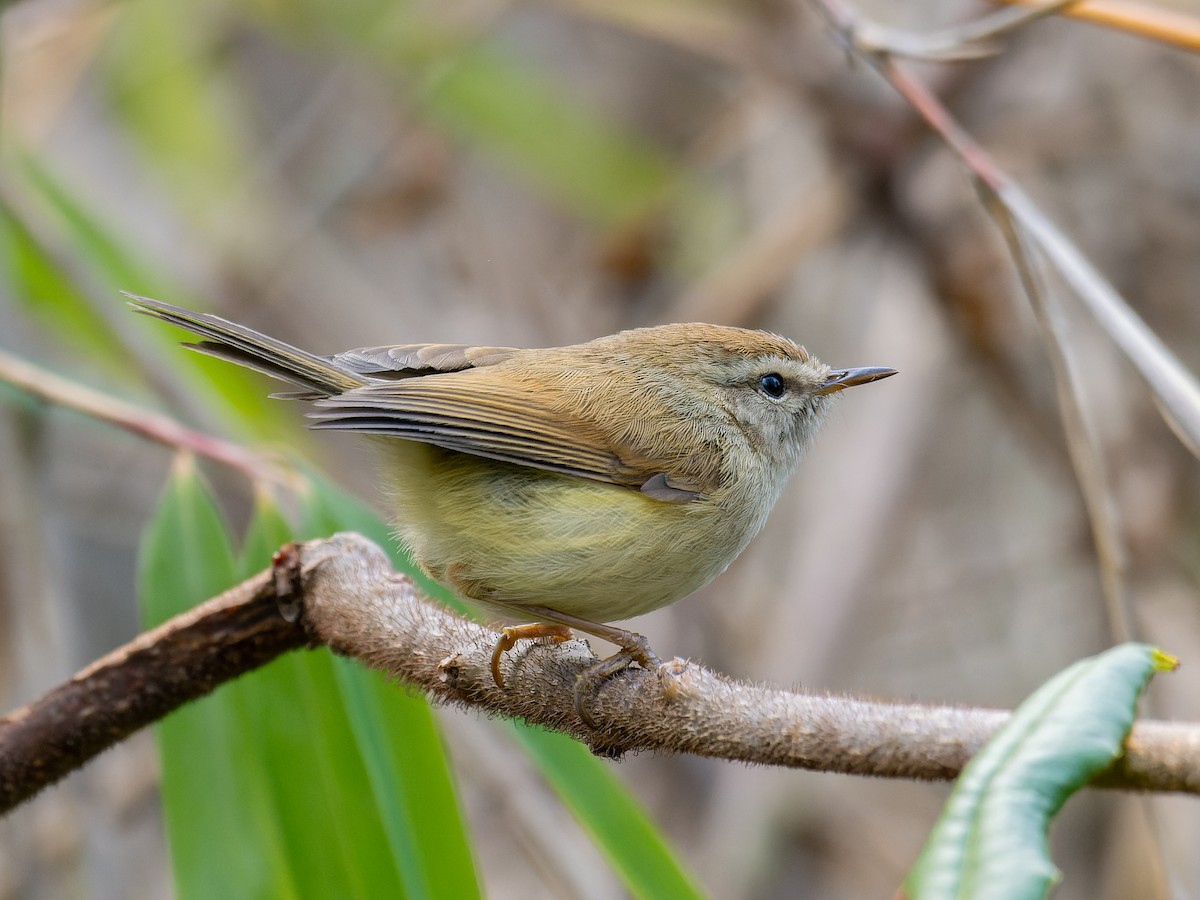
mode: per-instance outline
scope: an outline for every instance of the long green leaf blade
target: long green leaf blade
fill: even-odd
[[[162,323],[130,317],[160,350],[155,361],[170,370],[184,386],[183,395],[201,398],[208,406],[224,413],[222,419],[241,434],[259,439],[303,441],[302,419],[295,408],[269,399],[268,394],[275,388],[269,378],[181,348],[178,342],[195,336]],[[56,265],[50,251],[35,242],[31,232],[15,217],[15,213],[0,206],[0,252],[6,249],[11,262],[18,264],[13,270],[14,292],[49,327],[65,329],[90,355],[127,376],[133,349],[94,307],[95,300],[75,287],[68,274]],[[20,160],[27,185],[65,235],[65,243],[96,282],[111,289],[109,301],[119,315],[126,312],[122,290],[161,296],[165,278],[151,269],[104,222],[58,181],[57,176],[37,159],[26,156]],[[188,300],[173,295],[172,299],[186,304]]]
[[[633,895],[640,898],[702,898],[704,894],[684,868],[644,809],[606,764],[591,755],[585,747],[567,736],[532,727],[513,724],[513,733],[555,791],[597,843]]]
[[[603,761],[592,756],[585,747],[566,736],[514,723],[512,727],[522,748],[582,824],[594,836],[631,892],[637,897],[703,897],[703,892],[698,888],[635,797]],[[309,526],[315,534],[328,534],[344,528],[359,531],[389,549],[398,568],[414,574],[414,564],[399,552],[386,524],[365,506],[321,479],[314,480],[315,495],[309,507],[313,515]],[[417,571],[414,576],[428,595],[461,609],[463,605],[440,586]]]
[[[662,201],[683,170],[647,141],[623,130],[557,90],[548,79],[511,59],[475,46],[458,53],[429,83],[421,98],[432,114],[476,145],[485,147],[577,214],[609,228],[632,221]]]
[[[305,896],[316,898],[348,894],[340,885],[353,885],[354,896],[471,897],[479,895],[472,858],[441,743],[428,705],[351,662],[319,653],[282,659],[262,673],[276,690],[261,702],[285,702],[283,709],[259,708],[256,729],[276,748],[271,757],[272,794],[287,828],[287,839]],[[288,536],[282,517],[262,496],[243,551],[247,572],[261,568]],[[330,809],[328,816],[312,816],[312,807]],[[347,527],[346,522],[328,521],[335,529]],[[301,733],[286,733],[298,725]],[[309,727],[319,722],[316,734]]]
[[[1140,644],[1125,644],[1077,663],[1055,676],[1030,696],[964,770],[905,885],[906,894],[917,899],[1021,900],[1044,897],[1060,876],[1048,854],[1047,835],[1050,820],[1071,795],[1114,762],[1134,721],[1138,698],[1154,672],[1174,667],[1174,661],[1154,648]]]
[[[105,366],[114,375],[121,375],[127,368],[127,360],[116,334],[104,318],[96,313],[87,294],[76,284],[72,275],[34,233],[17,211],[0,202],[0,285],[8,288],[7,293],[48,330],[71,342],[76,348]]]
[[[384,830],[401,870],[407,896],[417,898],[468,898],[481,896],[473,860],[442,741],[431,709],[422,697],[406,693],[380,675],[343,659],[337,659],[334,666],[344,704],[374,790]]]
[[[291,654],[172,715],[160,727],[164,799],[178,895],[182,898],[330,897],[370,898],[407,896],[380,818],[370,815],[376,801],[341,701],[329,654]],[[178,467],[144,540],[141,572],[147,619],[155,623],[219,592],[234,580],[234,564],[227,535],[210,497],[189,464]],[[280,515],[262,504],[248,535],[243,568],[261,568],[287,527]]]
[[[182,898],[264,896],[275,881],[271,874],[277,863],[276,846],[262,836],[270,815],[253,780],[238,766],[235,751],[237,717],[229,698],[219,693],[189,705],[166,718],[156,729],[163,763],[162,791],[178,895]],[[234,563],[226,531],[210,495],[200,481],[190,458],[180,457],[154,517],[143,536],[139,565],[139,590],[145,623],[151,627],[228,588],[234,580]]]
[[[334,666],[338,690],[374,793],[375,804],[409,897],[433,898],[440,897],[468,898],[480,896],[473,859],[440,734],[427,702],[354,663],[339,659]],[[343,530],[360,531],[391,551],[396,566],[416,570],[400,553],[385,524],[364,506],[318,478],[306,509],[309,533],[326,535]]]
[[[356,782],[361,783],[361,770],[356,771],[353,757],[338,762],[336,751],[322,753],[332,739],[326,734],[314,735],[314,723],[323,722],[330,728],[329,718],[316,705],[321,695],[332,695],[329,660],[314,654],[289,653],[226,689],[236,697],[246,739],[242,765],[254,767],[267,795],[287,868],[277,888],[282,896],[283,878],[298,887],[298,896],[317,898],[338,895],[367,897],[372,887],[382,889],[395,881],[386,875],[364,881],[361,873],[389,868],[361,857],[382,845],[378,839],[351,846],[354,828],[341,828],[340,818],[359,815],[350,802],[357,797]],[[274,552],[293,537],[290,527],[269,494],[260,490],[241,550],[238,576],[245,578],[269,565]],[[322,770],[331,777],[314,777],[314,773]]]

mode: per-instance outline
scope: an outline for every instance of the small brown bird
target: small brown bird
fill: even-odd
[[[837,392],[896,374],[889,368],[832,369],[786,338],[759,331],[703,324],[677,324],[632,330],[566,348],[534,349],[407,343],[318,356],[221,318],[130,295],[133,308],[202,336],[194,348],[295,384],[303,390],[275,396],[315,401],[314,427],[386,436],[387,492],[397,532],[424,571],[509,625],[495,647],[491,672],[502,685],[501,657],[520,637],[570,638],[572,628],[612,641],[623,649],[584,674],[576,697],[584,719],[582,686],[637,661],[648,668],[659,663],[642,636],[604,623],[630,618],[674,602],[711,581],[732,562],[761,527]]]

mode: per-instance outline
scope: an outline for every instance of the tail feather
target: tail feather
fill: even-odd
[[[249,328],[213,315],[196,312],[153,299],[126,293],[131,306],[135,311],[167,322],[192,332],[206,340],[184,345],[203,353],[224,359],[305,388],[304,392],[280,396],[330,397],[367,384],[369,380],[328,358],[315,355]]]

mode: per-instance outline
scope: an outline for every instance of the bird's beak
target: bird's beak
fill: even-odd
[[[814,393],[820,395],[830,394],[846,388],[869,383],[897,374],[897,370],[883,367],[860,367],[832,371],[827,377],[824,383]]]

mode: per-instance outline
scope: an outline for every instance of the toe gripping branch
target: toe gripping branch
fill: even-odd
[[[503,627],[491,656],[491,673],[497,686],[504,688],[504,679],[500,664],[504,653],[514,648],[520,639],[549,638],[558,643],[573,639],[572,627],[614,643],[621,648],[617,653],[598,662],[580,672],[577,678],[574,697],[576,713],[583,722],[594,729],[599,727],[588,709],[588,701],[596,695],[601,682],[635,663],[647,670],[657,669],[661,663],[645,636],[634,632],[588,621],[554,611],[528,607],[525,611],[553,621]]]

